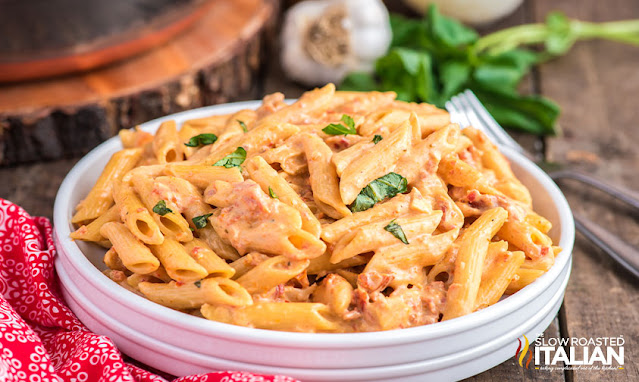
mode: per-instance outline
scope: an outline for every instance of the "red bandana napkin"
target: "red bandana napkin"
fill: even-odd
[[[124,362],[118,350],[109,338],[90,332],[75,316],[60,297],[54,272],[54,259],[56,252],[52,237],[52,226],[48,219],[41,217],[32,218],[23,209],[12,203],[0,198],[0,381],[28,381],[32,382],[57,381],[111,381],[166,382],[164,378]],[[283,376],[268,376],[229,371],[182,377],[173,382],[215,382],[219,381],[266,382],[293,382],[297,380]]]

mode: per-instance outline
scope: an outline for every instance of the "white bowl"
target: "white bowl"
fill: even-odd
[[[558,188],[537,166],[512,150],[501,149],[510,160],[516,174],[531,191],[537,212],[548,218],[554,226],[549,236],[564,249],[550,270],[526,288],[490,307],[463,317],[431,325],[384,332],[337,334],[288,333],[247,328],[219,323],[188,315],[153,303],[117,285],[101,273],[103,250],[85,243],[71,241],[68,236],[73,228],[70,223],[74,207],[88,192],[111,155],[121,148],[118,138],[113,138],[97,147],[78,163],[65,178],[56,197],[54,212],[55,237],[59,254],[56,263],[65,295],[72,309],[92,331],[110,335],[127,354],[161,370],[180,375],[216,369],[243,369],[268,373],[279,372],[310,380],[330,380],[336,376],[343,380],[365,380],[429,375],[437,378],[452,379],[467,377],[488,369],[514,355],[518,337],[536,338],[547,327],[558,310],[570,271],[570,262],[574,239],[574,224],[568,204]],[[161,118],[142,125],[145,130],[154,131],[162,120],[173,119],[179,124],[185,120],[257,107],[260,102],[252,101],[197,109]]]
[[[120,350],[129,355],[134,354],[139,361],[175,375],[183,375],[207,372],[213,370],[239,370],[275,374],[284,374],[298,378],[306,382],[323,381],[396,381],[451,380],[466,378],[496,365],[513,356],[516,346],[511,337],[525,335],[529,338],[536,338],[550,323],[555,317],[563,299],[563,292],[569,276],[569,266],[560,278],[561,284],[554,296],[547,302],[546,306],[512,333],[507,333],[482,346],[469,349],[461,354],[412,363],[403,363],[396,365],[378,367],[345,369],[289,368],[253,364],[223,359],[179,348],[140,333],[121,320],[105,315],[102,310],[71,285],[73,284],[64,266],[59,266],[57,270],[63,285],[62,292],[70,307],[82,321],[94,331],[108,336],[119,346]]]

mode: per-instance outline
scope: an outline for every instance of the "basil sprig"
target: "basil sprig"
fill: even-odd
[[[163,200],[159,200],[153,208],[152,211],[157,214],[161,216],[163,216],[167,214],[168,213],[172,213],[173,211],[169,208],[167,206],[165,201]]]
[[[383,138],[381,135],[375,135],[372,141],[375,144],[379,143]]]
[[[546,24],[520,25],[481,37],[475,31],[456,20],[442,15],[433,5],[423,19],[411,19],[396,15],[391,15],[392,42],[387,54],[377,60],[374,73],[356,72],[349,74],[340,85],[340,90],[377,91],[395,91],[399,100],[414,102],[427,102],[442,107],[454,95],[466,89],[471,89],[500,125],[536,134],[555,134],[559,109],[557,104],[545,97],[520,94],[518,85],[534,66],[557,54],[562,54],[578,36],[574,32],[584,30],[572,20],[557,22],[557,17],[549,18]],[[530,43],[545,43],[545,51],[540,52],[527,48]],[[557,52],[549,50],[550,46],[561,45]],[[554,29],[551,23],[560,26]]]
[[[239,167],[245,160],[247,155],[246,150],[242,147],[238,147],[236,150],[215,163],[214,166],[222,166],[226,168]]]
[[[384,227],[384,231],[385,230],[389,232],[403,243],[405,244],[409,244],[409,243],[401,226],[393,219],[389,224]]]
[[[217,136],[214,134],[208,133],[204,133],[191,137],[189,140],[185,145],[189,147],[195,147],[207,145],[215,143],[217,140]]]
[[[403,193],[407,191],[407,179],[401,175],[393,172],[391,172],[373,181],[363,188],[355,200],[349,207],[352,212],[357,212],[364,211],[372,207],[377,203],[386,199],[391,198],[400,193]]]
[[[357,132],[353,118],[345,114],[341,118],[342,124],[330,124],[321,130],[328,135],[356,135]]]

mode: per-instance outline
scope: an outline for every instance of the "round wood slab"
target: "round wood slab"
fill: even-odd
[[[266,43],[274,37],[274,22],[278,13],[278,0],[214,0],[203,17],[189,29],[161,46],[129,59],[98,69],[78,74],[44,80],[0,85],[0,165],[10,165],[38,160],[47,160],[82,154],[116,133],[120,128],[128,128],[157,117],[200,106],[227,102],[248,95],[254,88],[255,79],[259,72]]]
[[[210,0],[3,0],[0,15],[0,35],[7,37],[0,40],[0,82],[20,82],[91,70],[143,52],[166,42],[189,27],[206,13],[206,7],[211,4]]]

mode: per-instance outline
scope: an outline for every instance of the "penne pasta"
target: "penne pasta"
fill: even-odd
[[[250,177],[259,184],[264,192],[268,193],[270,188],[280,201],[296,209],[299,213],[302,220],[302,228],[318,238],[321,230],[320,223],[300,197],[289,185],[286,181],[279,176],[261,157],[255,157],[247,162],[246,169]]]
[[[168,274],[173,280],[184,283],[200,280],[208,275],[207,270],[191,257],[185,248],[177,241],[173,239],[166,238],[162,244],[158,245],[151,245],[150,248],[153,254],[158,258]]]
[[[108,210],[114,203],[112,196],[113,184],[119,180],[129,171],[134,167],[141,157],[142,153],[142,149],[125,149],[114,154],[111,158],[102,172],[96,183],[84,200],[80,202],[76,208],[76,212],[70,221],[73,223],[82,223],[96,219]]]
[[[260,263],[256,266],[237,279],[237,282],[245,288],[251,294],[266,292],[280,284],[285,283],[305,270],[309,264],[309,260],[293,261],[283,256],[276,256]]]
[[[412,141],[412,125],[407,121],[403,126],[395,131],[388,137],[348,164],[342,173],[340,179],[339,188],[342,201],[347,205],[352,203],[363,188],[374,180],[391,172],[396,163],[408,150]],[[385,160],[381,162],[375,159],[383,156]]]
[[[244,181],[240,172],[233,168],[227,168],[220,166],[188,165],[177,164],[172,164],[164,167],[164,174],[167,175],[184,179],[201,189],[205,189],[211,184],[218,180],[232,183]]]
[[[448,297],[444,313],[443,320],[451,319],[472,312],[475,308],[484,262],[491,238],[497,233],[508,217],[508,213],[503,208],[496,208],[488,211],[479,218],[462,234],[460,246],[455,263],[454,280],[448,290]]]
[[[193,239],[193,234],[189,228],[189,224],[180,213],[181,211],[176,202],[178,201],[172,193],[167,187],[163,187],[158,182],[146,177],[135,177],[132,181],[136,190],[147,209],[153,212],[151,216],[162,233],[167,237],[176,239],[185,242]]]
[[[99,242],[106,240],[100,233],[100,228],[105,224],[112,221],[120,221],[120,212],[117,206],[113,206],[105,213],[87,225],[83,225],[75,231],[70,234],[70,237],[75,240]]]
[[[259,303],[239,309],[230,309],[223,306],[203,305],[201,311],[204,317],[211,320],[239,325],[250,326],[263,329],[309,332],[338,332],[342,330],[331,314],[330,310],[325,304],[304,302],[300,303],[283,303],[273,302],[271,303]]]
[[[226,306],[238,307],[253,304],[250,295],[240,286],[232,280],[225,278],[207,278],[207,279],[190,283],[178,283],[174,281],[167,283],[161,283],[141,282],[137,285],[141,293],[150,300],[162,305],[175,309],[183,310],[199,308],[206,304],[222,304]]]
[[[164,238],[157,223],[156,222],[129,185],[122,183],[116,183],[114,186],[113,196],[116,206],[119,210],[121,219],[130,231],[138,239],[147,244],[159,244],[163,242]]]
[[[306,154],[310,176],[310,181],[314,200],[320,210],[329,216],[336,219],[351,215],[351,212],[342,201],[340,194],[339,181],[335,167],[331,161],[332,153],[331,149],[316,135],[308,134],[304,134],[302,138],[304,150]]]
[[[108,239],[112,244],[114,249],[124,266],[131,272],[145,274],[153,272],[159,267],[160,263],[158,259],[152,254],[148,247],[143,244],[129,231],[125,225],[117,222],[110,222],[103,225],[100,230],[101,235]]]
[[[399,239],[386,229],[390,221],[382,221],[365,225],[352,232],[352,235],[345,235],[336,243],[331,256],[331,262],[336,263],[359,254],[373,251],[379,248],[397,244],[399,243]],[[410,242],[418,236],[431,234],[439,224],[442,214],[439,210],[430,214],[419,214],[398,218],[394,220],[399,226],[401,226],[407,240],[403,245],[410,245]]]
[[[200,265],[206,270],[209,276],[214,277],[220,277],[231,278],[235,274],[235,270],[221,258],[201,239],[195,239],[184,244],[184,246],[188,254]]]
[[[162,164],[179,161],[183,161],[183,148],[184,146],[177,132],[175,120],[169,120],[162,123],[158,129],[152,143],[153,152],[158,163]]]
[[[515,176],[508,161],[481,131],[452,124],[448,113],[432,105],[398,101],[394,92],[341,92],[330,84],[303,94],[297,101],[288,104],[280,92],[265,96],[258,109],[235,109],[234,113],[187,120],[178,130],[175,121],[165,120],[154,135],[136,129],[119,132],[124,149],[113,155],[92,189],[75,211],[71,239],[89,241],[106,248],[103,260],[108,269],[104,274],[126,289],[159,304],[210,320],[262,329],[310,332],[352,332],[388,330],[430,324],[459,317],[489,306],[532,283],[552,267],[561,249],[552,242],[551,222],[533,210],[529,191]]]

